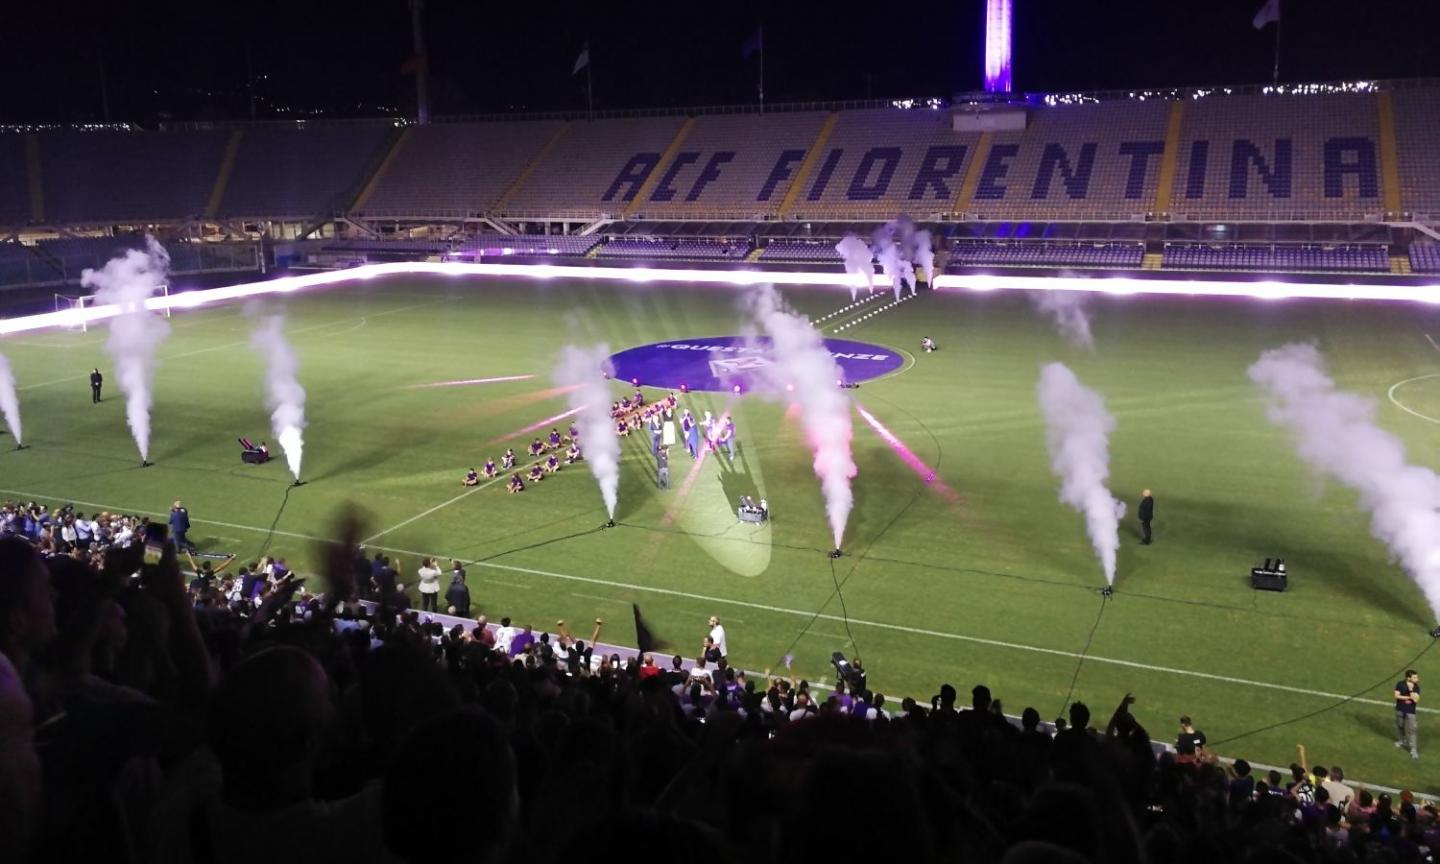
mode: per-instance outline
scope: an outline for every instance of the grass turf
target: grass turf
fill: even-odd
[[[17,369],[29,451],[0,453],[0,496],[158,514],[184,498],[203,547],[254,556],[274,522],[273,550],[302,567],[319,559],[312,543],[345,501],[363,506],[373,547],[395,550],[411,583],[419,552],[467,561],[477,610],[546,628],[562,617],[588,636],[590,618],[607,619],[602,641],[631,642],[628,603],[639,602],[657,631],[685,655],[697,653],[710,613],[725,619],[734,663],[753,670],[774,667],[790,651],[801,676],[831,678],[830,651],[862,654],[876,690],[926,699],[943,683],[988,683],[1011,714],[1030,704],[1054,718],[1072,687],[1101,725],[1125,691],[1137,694],[1136,715],[1155,738],[1172,738],[1178,714],[1191,713],[1213,743],[1335,704],[1326,694],[1357,694],[1384,704],[1356,702],[1216,748],[1224,754],[1285,765],[1303,742],[1313,762],[1343,765],[1350,776],[1440,794],[1440,775],[1392,747],[1392,674],[1429,645],[1430,614],[1417,588],[1388,560],[1349,491],[1316,479],[1295,456],[1287,435],[1271,426],[1244,370],[1266,346],[1317,339],[1340,386],[1378,399],[1380,422],[1410,445],[1411,460],[1434,467],[1440,420],[1440,377],[1415,379],[1393,394],[1412,414],[1385,398],[1392,384],[1439,372],[1440,356],[1423,333],[1440,334],[1440,312],[1388,305],[1097,298],[1094,352],[1069,348],[1021,295],[925,295],[842,334],[906,350],[928,333],[942,348],[853,394],[961,496],[955,502],[928,487],[857,417],[855,421],[856,499],[840,561],[822,554],[833,545],[797,422],[775,403],[693,393],[688,408],[735,412],[742,455],[733,466],[710,458],[685,489],[690,460],[674,459],[675,491],[655,491],[644,436],[626,440],[617,530],[597,531],[605,513],[589,472],[572,467],[515,497],[498,484],[460,496],[463,470],[531,439],[514,432],[567,409],[547,379],[561,343],[607,341],[613,350],[659,340],[737,332],[736,291],[724,289],[409,279],[373,282],[284,300],[308,396],[304,487],[289,491],[283,460],[259,467],[239,463],[235,437],[272,438],[260,396],[261,363],[248,346],[250,323],[238,306],[177,315],[155,383],[153,467],[140,471],[112,374],[102,406],[89,405],[87,370],[109,367],[99,331],[32,335],[0,344]],[[1112,488],[1132,506],[1142,486],[1156,490],[1155,546],[1138,547],[1133,520],[1125,523],[1116,592],[1099,621],[1101,576],[1078,515],[1058,503],[1033,390],[1041,363],[1060,359],[1105,397],[1119,425],[1111,440]],[[1287,558],[1293,589],[1281,595],[1250,591],[1248,568],[1274,554]],[[730,502],[747,491],[770,499],[774,523],[761,529],[735,525]],[[843,304],[835,291],[786,290],[791,303],[814,318]],[[410,384],[528,374],[530,381],[415,390]]]

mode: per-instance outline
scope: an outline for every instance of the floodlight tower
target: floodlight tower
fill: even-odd
[[[1012,91],[1012,69],[1011,60],[1013,0],[986,0],[985,54],[984,69],[984,88],[987,93],[1008,93]]]

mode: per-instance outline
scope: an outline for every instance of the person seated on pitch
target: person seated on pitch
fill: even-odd
[[[556,455],[552,453],[546,460],[544,464],[544,469],[546,473],[550,473],[552,474],[559,470],[560,466],[560,462]]]
[[[482,468],[483,475],[487,478],[492,478],[496,477],[498,473],[496,465],[492,458],[487,458],[487,459]]]
[[[566,456],[566,464],[573,464],[581,459],[581,452],[578,444],[572,438],[572,442],[567,451]]]
[[[572,423],[569,429],[569,437],[571,441],[578,441],[580,434],[578,426]]]
[[[552,428],[548,437],[548,449],[558,449],[562,443],[562,439],[560,434],[556,428]]]
[[[620,402],[613,402],[611,408],[612,417],[618,417],[623,413]]]
[[[629,429],[628,425],[624,419],[620,419],[616,425],[616,434],[623,437],[629,435]]]
[[[512,448],[507,448],[502,458],[502,470],[508,471],[513,469],[515,462],[515,455]]]
[[[544,445],[540,438],[536,438],[531,444],[528,449],[529,455],[533,457],[541,455],[544,450]]]
[[[621,405],[622,413],[627,413],[632,409],[633,405],[631,400],[628,396],[623,398],[622,397]]]
[[[928,353],[936,350],[936,346],[934,340],[930,337],[926,336],[922,337],[921,344],[922,350]]]
[[[530,468],[528,479],[533,482],[538,482],[544,480],[544,473],[540,465],[537,463]]]
[[[480,481],[479,474],[475,469],[470,468],[461,484],[464,486],[469,487],[477,486]]]
[[[519,492],[524,491],[525,488],[524,483],[519,473],[514,473],[508,482],[508,492],[513,494]]]
[[[643,392],[639,389],[634,390],[633,403],[637,406],[641,406],[645,405],[645,398]]]
[[[672,391],[666,398],[667,407],[672,410],[677,406],[678,400],[675,394]]]
[[[268,448],[268,443],[262,441],[257,449],[262,458],[263,461],[267,461],[270,457],[270,452]]]

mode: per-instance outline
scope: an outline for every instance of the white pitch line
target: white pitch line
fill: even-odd
[[[1346,695],[1268,682],[1150,664],[1019,643],[854,618],[849,618],[848,624],[903,633],[1073,659],[1083,659],[1090,662],[1297,694],[1338,701],[1348,699]],[[658,594],[734,607],[749,608],[784,615],[845,623],[847,619],[841,616],[693,593],[653,586],[646,586],[485,561],[466,562],[466,567],[480,567],[613,588]],[[166,515],[153,511],[68,499],[69,502],[116,512],[149,515]],[[417,557],[435,557],[446,560],[456,560],[455,556],[382,546],[371,546],[372,549]],[[192,522],[215,525],[259,533],[269,533],[269,529],[193,518]],[[60,500],[55,496],[0,488],[1,492],[32,500]],[[322,543],[333,542],[324,538],[275,530],[278,535]],[[1392,701],[1360,698],[1348,700],[1360,704],[1391,707]],[[1438,708],[1418,707],[1422,713],[1440,713]]]
[[[1394,384],[1387,390],[1387,397],[1392,404],[1409,414],[1430,423],[1440,425],[1440,418],[1435,418],[1410,408],[1398,400],[1395,395],[1396,390],[1407,384],[1427,379],[1440,378],[1440,373],[1432,373],[1404,380]]]
[[[1427,333],[1424,336],[1437,351],[1440,351],[1440,343],[1437,343],[1436,340]]]
[[[370,545],[373,541],[422,519],[469,496],[510,478],[500,475],[489,481],[470,488],[456,496],[421,513],[409,518],[362,541],[362,545]]]

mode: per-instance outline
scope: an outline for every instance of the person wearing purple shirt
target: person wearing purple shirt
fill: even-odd
[[[522,632],[515,635],[511,642],[510,649],[510,656],[515,657],[524,653],[535,640],[531,626],[526,626]]]

